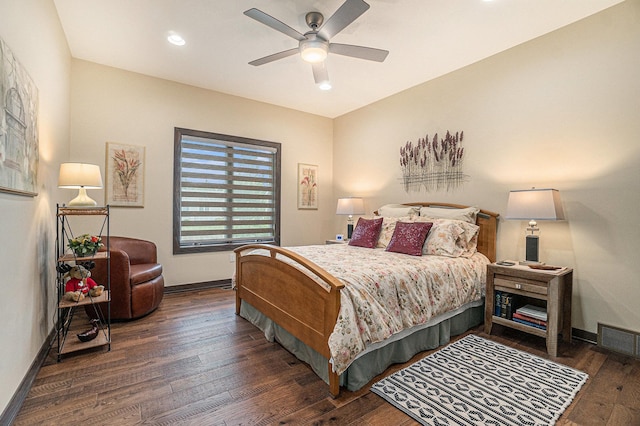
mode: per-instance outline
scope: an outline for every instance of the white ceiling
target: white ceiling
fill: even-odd
[[[344,1],[336,0],[54,0],[73,57],[101,64],[333,118],[452,71],[569,24],[620,2],[615,0],[368,0],[371,8],[331,40],[337,43],[362,45],[391,51],[385,62],[379,63],[330,54],[327,65],[333,89],[326,92],[319,90],[314,83],[311,67],[297,55],[257,67],[248,65],[249,61],[298,46],[296,41],[244,15],[245,10],[256,7],[304,34],[308,29],[304,21],[307,11],[320,11],[327,20]],[[165,39],[172,30],[186,38],[186,46],[180,47],[169,44]]]

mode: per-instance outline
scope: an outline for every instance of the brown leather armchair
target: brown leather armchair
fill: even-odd
[[[153,242],[132,238],[111,236],[102,238],[106,248],[109,242],[111,277],[111,320],[123,320],[136,319],[146,315],[155,310],[162,300],[164,291],[164,279],[162,275],[162,265],[157,263],[157,247]],[[97,283],[106,286],[107,282],[107,265],[105,261],[97,260],[95,266],[91,271],[92,277]],[[86,306],[86,312],[94,318],[95,314],[91,306]],[[106,305],[101,303],[100,308],[106,316]]]

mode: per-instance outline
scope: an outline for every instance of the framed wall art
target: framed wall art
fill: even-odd
[[[318,166],[316,165],[298,163],[298,209],[318,209]]]
[[[145,146],[126,145],[117,143],[107,142],[106,147],[106,167],[105,192],[106,204],[111,206],[128,207],[144,207],[144,190]]]
[[[406,142],[404,146],[400,146],[400,163],[402,170],[402,181],[406,192],[420,192],[423,188],[428,192],[444,190],[448,192],[461,188],[463,184],[469,180],[469,176],[463,173],[463,165],[465,150],[463,145],[464,135],[463,131],[452,133],[447,131],[445,137],[439,139],[437,132],[431,140],[427,134],[425,138],[419,138],[415,144],[411,141]]]
[[[0,38],[0,191],[29,196],[37,196],[37,174],[39,155],[38,126],[37,120],[38,108],[38,90],[34,82],[6,44]]]

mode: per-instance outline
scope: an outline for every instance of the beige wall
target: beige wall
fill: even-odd
[[[174,127],[180,127],[278,142],[282,143],[282,244],[295,245],[323,242],[330,232],[335,206],[332,190],[332,131],[333,125],[330,119],[227,95],[78,60],[72,60],[71,126],[72,130],[70,155],[72,160],[100,164],[104,174],[106,141],[146,146],[145,193],[144,208],[111,208],[111,234],[153,240],[157,244],[167,286],[231,278],[234,265],[229,260],[230,252],[172,255],[172,214]],[[297,163],[311,163],[319,166],[319,210],[297,210]],[[104,203],[104,191],[89,191],[93,198]]]
[[[68,155],[69,129],[70,54],[52,2],[39,0],[2,0],[0,4],[0,35],[34,81],[39,91],[39,143],[38,194],[35,198],[0,193],[0,265],[2,288],[0,305],[0,412],[5,408],[22,380],[52,327],[55,314],[54,252],[55,230],[55,204],[58,166]]]
[[[369,212],[388,202],[417,201],[446,201],[472,204],[504,214],[509,190],[551,186],[560,190],[568,221],[541,223],[541,261],[574,267],[573,327],[596,333],[598,322],[624,327],[640,332],[640,264],[637,259],[640,251],[640,228],[634,215],[640,204],[640,119],[640,1],[627,1],[601,13],[433,81],[421,85],[336,119],[334,125],[334,189],[336,197],[348,194],[365,196]],[[461,189],[449,192],[405,193],[400,183],[399,146],[437,132],[441,135],[447,130],[465,132],[465,172],[471,179]],[[498,258],[523,259],[525,222],[501,220],[499,227]]]

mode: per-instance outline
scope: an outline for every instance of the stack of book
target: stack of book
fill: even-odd
[[[512,320],[516,322],[524,324],[529,326],[546,330],[547,326],[547,313],[545,308],[532,305],[528,304],[517,309],[513,314]]]
[[[499,291],[495,291],[495,298],[494,315],[499,317],[504,318],[511,320],[513,316],[514,295],[510,293]]]

